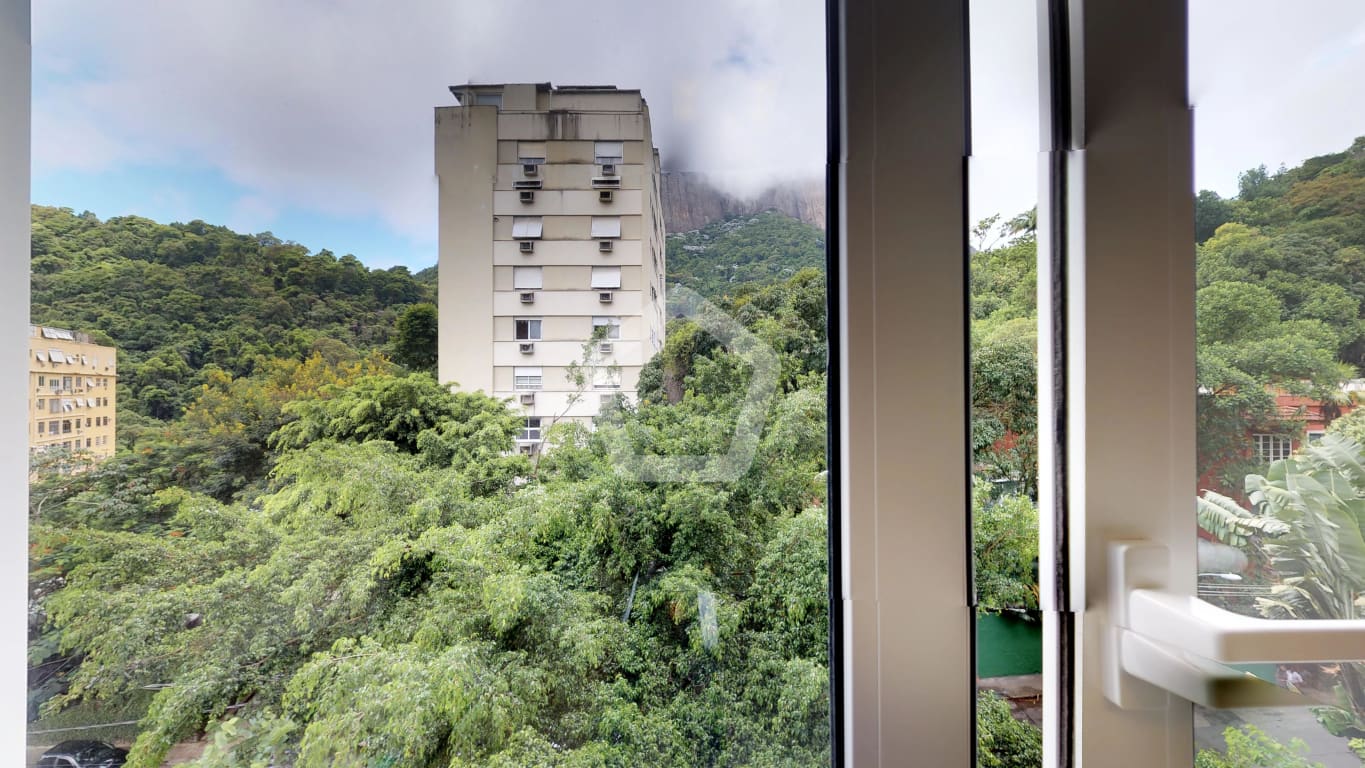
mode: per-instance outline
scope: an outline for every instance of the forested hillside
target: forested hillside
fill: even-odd
[[[267,359],[303,360],[316,353],[332,361],[355,358],[388,344],[398,315],[409,304],[434,300],[434,284],[416,281],[405,267],[369,270],[353,255],[338,257],[264,235],[243,235],[199,221],[166,225],[130,215],[102,221],[90,213],[76,214],[69,209],[34,206],[32,220],[32,321],[84,331],[119,349],[119,408],[154,419],[173,419],[191,402],[209,367],[232,376],[249,375]]]
[[[822,230],[776,211],[768,211],[756,214],[732,217],[713,222],[698,230],[669,234],[667,241],[667,271],[669,284],[680,284],[710,298],[736,294],[744,290],[781,282],[804,268],[824,269],[824,234]]]
[[[1329,404],[1346,402],[1339,385],[1365,368],[1365,323],[1361,305],[1365,300],[1365,140],[1364,136],[1345,151],[1308,159],[1299,166],[1269,174],[1263,166],[1241,175],[1239,195],[1228,200],[1208,191],[1201,192],[1196,200],[1197,279],[1200,472],[1216,472],[1226,487],[1238,488],[1244,475],[1256,469],[1244,457],[1248,432],[1293,433],[1294,421],[1283,422],[1268,388],[1308,395]]]
[[[697,285],[777,354],[777,388],[754,422],[743,411],[753,366],[686,319],[671,320],[664,349],[642,371],[639,402],[609,409],[592,432],[568,423],[549,427],[550,452],[535,462],[511,451],[522,420],[508,405],[477,394],[449,393],[428,374],[407,372],[377,354],[328,356],[337,345],[377,348],[383,340],[360,321],[301,328],[278,322],[281,337],[307,339],[309,346],[259,345],[248,367],[181,359],[197,386],[169,389],[187,405],[167,423],[83,474],[41,473],[30,494],[31,708],[42,728],[135,719],[132,766],[157,766],[171,743],[208,732],[202,766],[689,766],[703,765],[820,766],[829,764],[825,282],[820,232],[777,214],[762,214],[679,238],[708,248],[685,252],[672,279]],[[125,276],[112,294],[150,339],[147,361],[180,353],[178,337],[221,339],[244,331],[251,301],[267,305],[283,291],[324,318],[331,301],[352,302],[361,318],[391,318],[390,296],[332,290],[325,301],[292,286],[306,274],[358,269],[290,247],[199,228],[254,269],[229,277],[215,254],[194,279],[235,279],[240,291],[204,286],[144,255],[116,256],[100,251],[124,229],[186,233],[136,220],[101,224],[59,211],[41,212],[89,237],[87,249],[45,240],[45,296],[77,275],[144,273],[224,309],[164,322],[117,299],[140,284]],[[980,547],[999,568],[982,597],[992,607],[1017,606],[1031,594],[1030,516],[997,506]],[[731,482],[699,482],[691,469],[663,482],[623,475],[620,451],[643,457],[725,455],[740,423],[757,427],[756,456]],[[1002,766],[1036,763],[1038,731],[1012,719],[1002,701],[986,699],[981,726]],[[110,319],[104,304],[87,295],[81,316]],[[706,256],[730,264],[722,278],[707,268]],[[266,254],[295,259],[283,275]],[[405,284],[432,284],[433,269]]]

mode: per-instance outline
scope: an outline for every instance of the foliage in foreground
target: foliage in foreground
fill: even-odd
[[[982,690],[977,694],[978,768],[1036,768],[1042,764],[1042,737],[1041,730],[1029,723],[1018,720],[1012,715],[1008,701],[991,690]]]
[[[978,480],[974,483],[972,500],[973,528],[973,548],[978,606],[980,610],[997,612],[1008,609],[1038,609],[1039,518],[1036,506],[1026,496],[1009,494],[993,500],[991,484]]]
[[[1287,745],[1277,741],[1255,726],[1247,724],[1240,728],[1228,727],[1223,734],[1228,748],[1223,752],[1208,749],[1200,750],[1196,757],[1195,768],[1323,768],[1322,763],[1310,762],[1305,756],[1309,751],[1306,743],[1297,737],[1291,739]]]
[[[1365,614],[1365,451],[1360,444],[1330,433],[1318,443],[1306,445],[1298,455],[1271,463],[1265,475],[1248,475],[1245,482],[1251,509],[1240,509],[1232,500],[1206,493],[1199,510],[1204,529],[1223,532],[1225,542],[1243,545],[1274,574],[1275,582],[1267,595],[1256,598],[1255,609],[1265,618],[1289,620],[1320,619],[1357,619]],[[1334,734],[1365,734],[1365,664],[1342,663],[1337,687],[1338,707],[1314,707],[1315,716]]]
[[[732,483],[642,482],[617,473],[608,445],[662,456],[725,452],[750,375],[744,361],[702,339],[686,358],[673,360],[676,401],[657,387],[643,405],[616,408],[594,433],[567,423],[550,429],[555,449],[536,465],[509,453],[520,419],[503,404],[480,395],[450,394],[424,374],[367,373],[284,404],[267,449],[271,474],[263,491],[234,501],[171,485],[128,490],[116,517],[81,513],[81,493],[55,493],[32,528],[34,595],[50,621],[47,637],[78,663],[66,691],[47,703],[50,712],[72,702],[117,702],[150,685],[158,686],[132,751],[132,766],[156,766],[172,743],[205,730],[213,742],[200,764],[233,767],[287,761],[300,765],[673,766],[713,765],[816,766],[829,761],[824,370],[803,367],[801,344],[785,347],[792,376],[768,405],[752,468]],[[136,479],[147,456],[125,455],[119,470]],[[804,330],[769,328],[770,338],[804,339]],[[795,307],[800,286],[777,304]]]

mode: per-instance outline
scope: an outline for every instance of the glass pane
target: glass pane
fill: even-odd
[[[972,433],[974,480],[972,504],[977,612],[976,639],[978,748],[1008,766],[1041,765],[1042,623],[1039,607],[1037,476],[1037,364],[1036,235],[1038,140],[1038,51],[1031,5],[995,0],[974,0],[970,7],[972,147],[968,181],[971,258]]]
[[[138,764],[365,766],[823,766],[831,764],[826,396],[825,3],[610,4],[574,2],[451,3],[399,8],[261,6],[251,13],[137,5],[69,13],[36,3],[31,368],[30,764],[59,761],[73,740],[106,742]]]
[[[1365,374],[1365,285],[1360,272],[1365,246],[1365,120],[1361,72],[1365,70],[1365,10],[1355,3],[1311,2],[1287,15],[1279,3],[1224,4],[1199,0],[1191,4],[1191,94],[1195,107],[1197,294],[1199,595],[1234,612],[1282,620],[1361,617],[1365,610],[1365,517],[1357,512],[1365,496],[1365,475],[1351,469],[1365,458],[1361,376]],[[1196,712],[1199,765],[1359,765],[1365,737],[1365,665],[1348,663],[1270,664],[1247,665],[1246,671],[1302,694],[1301,707]],[[1273,56],[1252,42],[1273,41]]]

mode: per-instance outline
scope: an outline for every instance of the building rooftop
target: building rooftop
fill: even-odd
[[[465,101],[471,94],[499,90],[511,85],[521,85],[534,86],[537,92],[564,93],[612,93],[635,94],[641,93],[640,89],[630,89],[620,88],[614,85],[603,85],[579,84],[556,86],[549,82],[540,83],[468,83],[460,85],[452,85],[448,87],[450,91],[460,105],[465,105]]]

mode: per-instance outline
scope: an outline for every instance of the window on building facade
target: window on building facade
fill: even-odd
[[[620,288],[621,284],[621,268],[618,266],[604,266],[602,267],[592,267],[590,287],[595,289],[614,288]]]
[[[1291,452],[1292,442],[1290,437],[1282,435],[1257,433],[1253,435],[1253,451],[1256,461],[1261,464],[1265,464],[1283,459],[1288,458]]]
[[[621,237],[621,218],[615,216],[611,217],[591,217],[590,228],[590,237],[593,239],[612,239]]]
[[[541,367],[514,367],[514,388],[518,390],[536,390],[541,389],[543,382],[543,371]]]
[[[592,324],[595,338],[599,332],[603,334],[599,337],[610,340],[615,340],[620,339],[620,335],[621,321],[619,317],[596,316],[592,318]]]
[[[594,145],[595,162],[599,164],[619,164],[623,162],[623,142],[617,141],[596,141]]]
[[[512,236],[516,239],[537,239],[542,237],[543,226],[542,217],[536,216],[515,216],[513,219],[513,227]]]
[[[546,161],[547,155],[545,142],[540,142],[520,141],[518,144],[518,162],[523,165],[537,165],[542,164]]]
[[[526,290],[541,289],[543,283],[542,268],[538,266],[531,267],[513,267],[513,286],[515,289]]]
[[[514,320],[514,338],[517,340],[541,340],[542,319],[538,318],[518,318]]]
[[[541,438],[541,433],[542,417],[527,417],[524,422],[524,425],[518,439],[522,441],[539,441]]]

